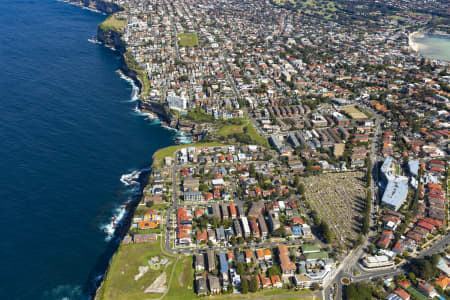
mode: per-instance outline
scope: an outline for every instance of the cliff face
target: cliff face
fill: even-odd
[[[104,30],[99,27],[98,26],[97,35],[97,39],[104,44],[111,47],[115,49],[121,53],[124,53],[126,50],[125,44],[122,40],[122,35],[120,32],[108,29]]]
[[[126,55],[126,45],[122,38],[122,33],[118,30],[104,26],[98,26],[97,31],[97,39],[105,45],[118,51],[121,55],[121,64],[120,68],[124,75],[132,79],[142,94],[143,84],[141,76],[144,76],[138,72],[140,71],[133,68],[134,63],[127,62]],[[116,4],[109,2],[106,0],[68,0],[76,4],[92,8],[107,14],[111,14],[123,10],[123,8]],[[140,107],[152,111],[160,117],[160,118],[168,123],[171,123],[171,115],[166,106],[152,101],[144,101],[142,98],[140,102]]]
[[[130,68],[129,68],[123,55],[122,54],[121,61],[121,69],[125,76],[132,78],[134,82],[138,87],[141,92],[142,90],[142,83],[138,76],[138,73],[134,70]]]
[[[168,123],[169,123],[173,120],[172,119],[168,110],[167,107],[159,103],[152,101],[140,101],[139,104],[139,108],[145,109],[150,111],[156,114],[162,120]]]
[[[103,0],[82,0],[80,1],[84,6],[96,9],[104,13],[109,14],[115,13],[115,12],[123,10],[119,5]]]

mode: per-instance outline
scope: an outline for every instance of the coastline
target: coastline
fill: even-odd
[[[441,48],[439,51],[439,46],[426,41],[439,40],[450,40],[450,35],[444,32],[436,31],[415,31],[408,34],[408,45],[410,50],[414,52],[420,56],[428,59],[441,61],[446,62],[450,62],[448,52],[443,53]]]
[[[420,45],[413,39],[418,38],[423,38],[425,34],[423,32],[419,31],[413,31],[415,32],[411,32],[408,36],[408,42],[409,46],[413,51],[418,53],[420,48]]]
[[[175,141],[178,141],[179,137],[185,138],[182,131],[170,126],[171,122],[170,113],[159,103],[142,100],[144,84],[139,75],[139,71],[131,68],[129,60],[133,58],[128,57],[126,46],[122,38],[122,33],[112,28],[102,29],[100,23],[97,27],[97,43],[119,53],[120,55],[120,68],[116,71],[122,79],[128,81],[132,87],[131,101],[136,102],[136,113],[146,116],[146,120],[150,120],[161,121],[160,126],[168,130],[176,131]],[[111,226],[107,239],[118,241],[117,245],[111,256],[109,257],[107,266],[103,274],[97,275],[90,288],[88,296],[92,299],[98,299],[98,295],[105,283],[105,279],[110,269],[112,261],[117,252],[124,237],[128,232],[137,207],[141,199],[146,182],[152,168],[137,170],[138,174],[132,183],[136,186],[136,191],[132,199],[121,205],[120,210],[120,217],[115,216],[111,217]],[[123,7],[119,7],[103,0],[56,0],[58,1],[107,16],[125,10]]]

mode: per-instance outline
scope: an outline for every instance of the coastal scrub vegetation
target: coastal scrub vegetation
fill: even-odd
[[[187,113],[186,118],[196,122],[202,123],[209,122],[209,123],[213,122],[213,118],[212,115],[209,115],[204,112],[201,108],[196,108],[192,110]]]
[[[130,69],[136,72],[139,79],[142,85],[141,92],[141,96],[145,98],[146,97],[147,97],[151,90],[150,85],[149,79],[146,72],[143,67],[138,64],[135,60],[131,53],[127,52],[124,53],[124,58],[125,62],[129,69]]]

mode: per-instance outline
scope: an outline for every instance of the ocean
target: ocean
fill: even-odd
[[[144,120],[144,116],[134,111],[136,106],[132,86],[115,72],[119,68],[120,62],[118,54],[107,48],[87,41],[95,37],[97,26],[106,16],[53,0],[0,1],[0,233],[0,252],[2,271],[0,277],[0,299],[83,299],[92,291],[95,281],[100,279],[110,257],[118,244],[118,240],[106,233],[114,215],[120,214],[120,205],[133,197],[133,188],[120,181],[121,176],[149,166],[155,149],[173,144],[174,132],[165,129],[155,122]]]
[[[448,61],[450,62],[450,36],[438,35],[432,35],[426,34],[419,37],[415,36],[413,39],[416,47],[417,47],[419,53],[426,57],[434,59],[438,59]]]

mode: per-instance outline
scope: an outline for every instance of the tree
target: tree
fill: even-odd
[[[346,287],[345,292],[345,299],[350,300],[372,300],[372,294],[371,290],[367,284],[365,283],[359,283],[355,284],[353,283]]]
[[[430,261],[433,267],[436,267],[439,262],[441,259],[440,255],[438,254],[433,254],[431,257],[431,261]]]
[[[241,289],[241,293],[243,294],[247,294],[249,289],[248,284],[248,282],[246,278],[245,277],[241,277],[241,283],[240,285]]]
[[[354,246],[355,248],[363,244],[364,240],[363,236],[360,233],[358,237],[355,241],[354,244]]]
[[[275,275],[281,275],[281,274],[280,270],[278,266],[275,265],[271,267],[267,270],[267,273],[268,277]]]
[[[243,263],[241,262],[236,262],[235,267],[236,265],[236,270],[239,275],[242,276],[245,274],[245,268]]]
[[[316,210],[313,210],[311,213],[311,218],[312,216],[313,222],[317,225],[321,224],[320,223],[320,218]]]
[[[299,183],[297,189],[298,189],[298,193],[303,196],[304,196],[305,192],[305,188],[303,183]]]
[[[416,274],[420,274],[420,277],[426,280],[430,280],[433,276],[434,277],[437,272],[437,267],[433,266],[428,257],[428,259],[413,259],[411,262],[410,267],[410,271]]]
[[[333,239],[333,235],[330,229],[329,228],[328,224],[324,221],[322,221],[319,226],[319,231],[320,231],[323,238],[326,243],[331,243],[332,239]]]
[[[255,177],[255,167],[254,163],[251,163],[249,167],[249,173],[250,177]]]
[[[354,284],[350,284],[352,285],[347,286],[345,290],[346,297],[345,298],[349,300],[354,299],[358,299],[358,293],[355,285]]]
[[[205,193],[207,193],[209,190],[208,186],[205,184],[201,183],[200,185],[199,183],[199,190]]]
[[[298,188],[298,187],[300,183],[300,179],[298,174],[297,173],[294,177],[293,185]]]
[[[372,165],[371,160],[369,155],[366,160],[367,169],[366,176],[366,187],[370,187],[371,183],[371,179]]]
[[[256,276],[253,276],[251,279],[250,283],[249,284],[249,291],[252,293],[256,292],[258,289],[258,282]]]

